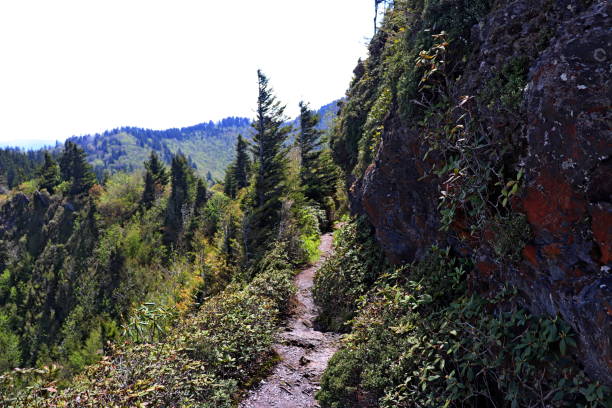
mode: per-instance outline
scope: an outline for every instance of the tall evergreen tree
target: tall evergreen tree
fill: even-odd
[[[315,128],[319,122],[320,118],[314,111],[310,110],[308,104],[300,101],[300,130],[297,142],[299,147],[301,164],[300,169],[300,180],[306,197],[313,200],[320,201],[318,194],[320,180],[318,172],[319,162],[321,154],[321,136],[323,132]]]
[[[239,190],[248,186],[248,173],[250,162],[247,150],[247,144],[243,137],[239,133],[237,141],[236,150],[235,169],[234,174],[236,189]]]
[[[66,141],[63,154],[60,158],[60,169],[62,180],[71,182],[70,194],[76,195],[85,193],[96,183],[96,178],[91,166],[87,161],[85,152],[77,145],[70,141]]]
[[[193,205],[193,215],[183,238],[187,252],[193,252],[195,248],[195,241],[196,233],[201,222],[201,216],[208,200],[208,193],[205,182],[201,179],[198,178],[196,187],[195,198]]]
[[[233,161],[226,169],[224,181],[224,194],[231,198],[235,198],[237,190],[236,185],[236,167]]]
[[[254,202],[247,234],[249,246],[247,250],[250,255],[258,255],[267,243],[273,240],[274,231],[278,226],[280,220],[281,198],[286,193],[286,171],[287,163],[285,143],[291,130],[291,126],[285,126],[284,106],[274,96],[267,77],[258,69],[258,94],[256,119],[252,125],[255,131],[252,149],[255,161],[256,171],[254,190]]]
[[[169,180],[169,176],[167,170],[165,166],[155,151],[151,151],[149,158],[150,159],[144,163],[145,167],[148,172],[151,173],[154,182],[158,183],[162,186],[168,185]]]
[[[61,183],[59,166],[57,163],[47,151],[45,151],[44,158],[44,162],[39,172],[40,178],[40,188],[45,189],[51,194],[53,194],[56,186]]]
[[[198,179],[194,204],[194,214],[197,216],[201,215],[201,212],[208,200],[208,194],[205,182],[200,179]]]
[[[191,192],[194,178],[193,171],[189,165],[184,155],[178,154],[172,158],[171,174],[172,184],[171,194],[167,205],[164,229],[164,236],[163,240],[166,245],[178,245],[186,221],[185,217],[191,207],[193,201]]]
[[[149,160],[144,163],[146,169],[145,178],[145,185],[141,201],[143,206],[148,210],[161,193],[169,180],[169,176],[165,167],[157,154],[152,151],[150,155]]]
[[[144,183],[144,188],[141,200],[142,206],[147,209],[150,209],[155,201],[156,197],[156,185],[153,176],[148,170],[145,174]]]

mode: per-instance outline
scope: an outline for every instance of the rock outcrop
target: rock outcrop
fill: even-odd
[[[499,2],[471,31],[470,52],[460,79],[454,85],[453,95],[473,95],[485,100],[486,86],[513,61],[528,74],[525,86],[518,90],[517,109],[499,109],[502,89],[492,88],[491,103],[483,103],[476,109],[484,127],[495,140],[507,139],[513,148],[510,153],[500,152],[499,157],[523,172],[522,187],[510,200],[512,211],[525,216],[531,232],[525,244],[516,242],[519,259],[508,261],[495,256],[494,244],[496,232],[486,228],[476,235],[464,234],[463,215],[458,211],[449,232],[441,231],[439,200],[443,179],[429,173],[437,157],[424,158],[428,148],[418,128],[401,120],[397,109],[391,109],[384,122],[384,129],[375,159],[350,188],[353,211],[366,214],[375,229],[377,238],[390,259],[397,263],[418,260],[432,244],[451,246],[458,252],[471,257],[476,264],[473,287],[486,287],[493,280],[513,285],[519,290],[519,301],[533,312],[562,316],[578,332],[580,359],[593,377],[612,386],[612,274],[610,269],[612,256],[612,139],[610,108],[612,104],[611,78],[612,73],[612,6],[606,1],[525,1]]]

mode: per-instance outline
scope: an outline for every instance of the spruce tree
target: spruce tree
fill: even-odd
[[[62,181],[66,181],[70,182],[72,178],[73,174],[74,149],[76,146],[73,142],[65,141],[64,149],[59,159],[60,172]]]
[[[205,182],[199,178],[198,180],[196,190],[195,200],[194,205],[194,214],[197,216],[201,215],[201,213],[208,200],[208,194]]]
[[[260,255],[266,244],[274,240],[274,232],[280,222],[281,199],[287,190],[285,185],[287,163],[285,143],[291,130],[291,126],[285,126],[284,106],[274,96],[267,77],[258,69],[258,94],[256,119],[252,125],[255,131],[252,149],[254,155],[256,170],[252,213],[248,227],[248,255]]]
[[[185,216],[190,208],[192,201],[193,170],[189,166],[185,156],[181,154],[177,154],[172,159],[171,173],[172,185],[171,194],[167,203],[163,240],[166,245],[178,245],[180,237],[184,229],[185,221]]]
[[[149,160],[144,163],[145,167],[147,171],[151,174],[154,182],[162,186],[168,185],[169,180],[169,176],[167,170],[165,166],[155,151],[151,151],[150,155]]]
[[[70,194],[77,195],[85,193],[95,184],[96,178],[91,166],[87,161],[85,152],[77,145],[70,141],[66,141],[64,151],[60,159],[60,172],[63,180],[71,182]]]
[[[148,170],[145,174],[144,184],[144,188],[141,200],[142,206],[147,209],[151,208],[156,198],[156,188],[154,179],[151,173]]]
[[[304,195],[311,200],[320,201],[321,198],[318,193],[320,180],[318,178],[318,168],[321,151],[321,136],[323,132],[317,129],[316,127],[320,120],[319,115],[312,111],[306,103],[300,101],[300,130],[297,142],[299,147],[301,163],[300,170],[300,180],[304,191]]]
[[[231,163],[226,169],[224,181],[224,194],[231,198],[235,198],[237,190],[236,177],[236,167],[235,163]]]
[[[187,252],[193,252],[195,249],[195,244],[196,233],[201,222],[201,216],[208,200],[208,193],[205,182],[201,179],[198,179],[196,188],[195,199],[193,205],[193,215],[183,239]]]
[[[247,150],[247,144],[242,135],[238,135],[237,143],[236,148],[236,154],[234,175],[236,187],[237,191],[248,186],[248,173],[250,162]]]
[[[61,181],[60,176],[60,171],[59,166],[49,153],[50,152],[45,151],[44,156],[44,162],[39,172],[40,178],[40,188],[45,189],[51,194],[53,194],[56,186],[60,184]]]
[[[169,180],[169,176],[165,167],[157,154],[152,151],[150,155],[149,160],[144,163],[146,169],[145,178],[145,185],[141,201],[143,206],[147,209],[149,209],[160,194]]]

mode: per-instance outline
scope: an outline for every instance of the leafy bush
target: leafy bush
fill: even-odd
[[[0,354],[0,373],[18,366],[20,364],[21,356],[21,351],[19,345],[19,337],[13,332],[9,326],[8,318],[4,314],[0,312],[0,350],[3,350]]]
[[[37,408],[48,407],[153,406],[172,406],[212,408],[234,407],[242,389],[265,373],[274,359],[271,347],[283,311],[295,289],[292,283],[293,270],[287,258],[284,244],[277,244],[255,267],[256,278],[246,286],[231,285],[221,293],[207,300],[197,312],[175,322],[174,326],[166,324],[154,329],[154,323],[166,318],[165,312],[153,319],[154,305],[147,305],[134,318],[141,322],[146,317],[150,322],[134,340],[111,348],[108,355],[75,378],[68,387],[61,389],[54,381],[56,368],[28,369],[0,376],[0,406]],[[22,384],[29,384],[27,391]]]
[[[383,407],[498,407],[507,408],[545,406],[550,407],[608,407],[612,400],[612,394],[608,388],[587,378],[571,355],[576,343],[569,325],[559,318],[533,315],[508,301],[516,294],[508,290],[491,298],[465,295],[464,279],[468,265],[452,258],[448,251],[432,248],[431,253],[418,264],[381,274],[372,292],[362,301],[358,314],[352,322],[353,331],[347,336],[341,349],[332,359],[322,379],[318,397],[323,407],[353,407],[364,401]]]
[[[321,310],[316,323],[325,330],[346,331],[344,324],[354,316],[358,306],[357,302],[372,286],[385,266],[384,256],[371,234],[371,228],[363,218],[353,222],[344,224],[336,234],[335,252],[322,266],[315,277],[313,292],[314,298]]]
[[[114,223],[119,219],[124,219],[132,215],[138,208],[142,196],[143,186],[142,177],[140,173],[136,173],[128,174],[119,172],[112,175],[105,184],[105,191],[100,196],[97,203],[99,211],[103,218],[109,223]]]

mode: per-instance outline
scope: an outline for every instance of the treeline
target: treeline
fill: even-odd
[[[81,391],[96,390],[99,399],[87,400],[94,406],[156,401],[160,404],[180,405],[196,401],[217,406],[230,406],[254,374],[270,363],[272,336],[292,292],[292,267],[316,259],[320,232],[330,227],[342,203],[336,194],[340,171],[332,164],[317,114],[302,103],[299,128],[291,128],[266,76],[258,71],[259,93],[255,119],[250,126],[252,140],[237,136],[233,156],[223,182],[212,186],[199,176],[184,154],[174,153],[169,167],[156,151],[150,151],[141,172],[115,173],[97,182],[84,150],[69,140],[56,160],[48,153],[26,192],[13,191],[0,209],[0,267],[0,344],[6,352],[0,358],[1,372],[17,367],[34,367],[0,376],[0,401],[11,406],[49,406],[54,397],[73,403]],[[107,354],[113,359],[124,351],[134,356],[127,374],[152,385],[174,383],[143,394],[127,403],[122,377],[105,364],[95,365],[88,369],[99,381],[97,386],[72,376]],[[177,365],[163,364],[175,379],[185,375],[197,379],[199,385],[177,382],[159,373],[152,352],[161,348]],[[24,385],[43,386],[51,381],[63,390],[59,393],[25,391]],[[195,364],[205,371],[185,370],[182,364]],[[295,143],[288,142],[292,130],[298,134]],[[143,344],[163,344],[147,349]]]
[[[18,148],[2,148],[0,151],[0,188],[6,188],[11,189],[17,186],[23,182],[31,179],[36,176],[36,172],[43,160],[44,152],[39,150],[29,151],[24,151]]]

